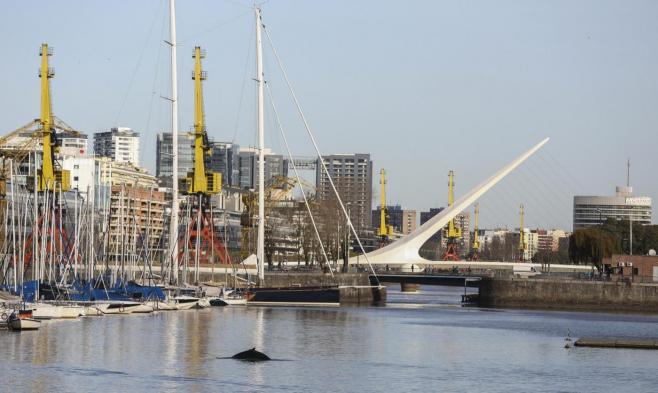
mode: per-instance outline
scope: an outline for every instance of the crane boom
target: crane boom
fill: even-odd
[[[448,175],[449,176],[448,191],[448,207],[451,207],[454,203],[454,172],[451,170]],[[455,227],[455,220],[453,219],[449,222],[448,229],[448,238],[456,239],[461,237],[461,228]]]
[[[69,171],[58,169],[55,168],[55,159],[56,145],[54,129],[55,124],[55,120],[52,114],[52,107],[50,89],[50,79],[54,77],[54,72],[49,66],[48,57],[52,56],[52,52],[47,43],[43,43],[40,50],[41,64],[39,75],[41,82],[41,106],[39,122],[41,127],[42,146],[43,152],[41,168],[38,172],[38,178],[37,187],[38,191],[57,190],[67,191],[70,186],[69,175]]]
[[[393,232],[393,227],[387,224],[386,197],[385,187],[386,183],[386,176],[385,169],[382,168],[380,171],[380,224],[378,234],[382,239],[384,243]]]
[[[204,159],[206,155],[212,154],[206,130],[203,98],[202,81],[207,79],[207,74],[202,69],[201,59],[205,58],[205,54],[202,50],[200,46],[195,46],[193,57],[195,60],[195,66],[192,77],[194,81],[194,101],[195,105],[194,124],[194,165],[193,172],[188,174],[187,183],[187,194],[199,194],[210,195],[219,193],[221,190],[221,174],[206,171]]]
[[[50,95],[50,79],[55,75],[49,67],[48,57],[52,55],[52,51],[48,47],[48,43],[43,43],[40,50],[41,62],[41,66],[39,74],[41,81],[41,102],[40,121],[42,129],[43,155],[41,174],[39,178],[39,189],[41,190],[54,188],[55,175],[53,162],[54,158],[52,134],[52,111]]]

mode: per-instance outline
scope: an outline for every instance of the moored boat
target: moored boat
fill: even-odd
[[[228,303],[226,302],[222,299],[218,297],[209,297],[208,300],[211,307],[219,307],[228,306]]]
[[[63,307],[45,303],[33,303],[31,304],[27,304],[25,308],[29,308],[32,312],[32,318],[39,320],[44,320],[57,319],[62,318],[62,308]]]
[[[232,306],[243,305],[247,305],[247,300],[243,292],[238,292],[234,290],[226,290],[221,293],[220,299],[228,305]]]
[[[9,328],[19,331],[26,330],[37,330],[41,325],[41,321],[34,319],[33,316],[32,310],[19,310],[13,313],[9,316],[8,323]]]
[[[144,304],[149,306],[153,308],[154,311],[172,311],[177,310],[177,305],[173,301],[151,300],[144,303]]]
[[[104,314],[119,314],[142,313],[148,313],[153,312],[153,308],[147,305],[137,302],[113,302],[109,303],[104,303],[96,305],[95,308]]]
[[[199,301],[200,299],[196,297],[185,295],[175,296],[173,299],[176,305],[178,310],[187,310],[196,308],[200,308]]]

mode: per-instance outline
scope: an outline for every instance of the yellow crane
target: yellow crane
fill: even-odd
[[[207,74],[202,69],[201,60],[206,57],[200,46],[195,46],[193,54],[195,65],[192,75],[194,82],[194,105],[195,109],[194,120],[193,171],[188,173],[182,188],[189,197],[188,202],[193,207],[188,228],[187,235],[179,243],[179,261],[183,261],[181,257],[187,249],[194,259],[202,263],[208,263],[211,255],[217,256],[222,264],[230,263],[230,257],[219,238],[214,234],[213,220],[210,207],[210,197],[221,192],[221,174],[208,171],[205,166],[205,157],[212,154],[205,123],[205,117],[203,99],[202,81],[207,79]],[[183,246],[187,242],[188,247]]]
[[[451,260],[455,261],[459,260],[458,247],[459,240],[462,236],[461,229],[455,225],[455,218],[449,221],[447,230],[445,231],[447,239],[446,247],[446,251],[442,260]],[[448,207],[451,207],[454,203],[454,172],[450,169],[448,176],[449,180],[448,185]]]
[[[56,142],[52,110],[50,88],[50,79],[54,77],[54,71],[49,66],[48,57],[52,56],[52,52],[47,43],[43,43],[40,50],[41,62],[41,66],[39,74],[41,81],[41,115],[39,121],[41,125],[43,152],[41,169],[37,173],[37,191],[68,191],[70,187],[70,175],[69,171],[56,168],[55,164]]]
[[[480,246],[478,233],[479,231],[479,203],[476,203],[474,210],[474,226],[472,246],[472,252],[471,259],[475,261],[479,260],[479,252]]]
[[[387,225],[387,217],[388,219],[386,208],[386,192],[385,194],[386,176],[385,169],[382,168],[380,171],[380,223],[378,231],[378,235],[380,238],[380,247],[385,246],[388,242],[390,237],[393,233],[393,228],[391,225]]]
[[[0,197],[5,195],[5,185],[8,178],[8,161],[12,160],[15,165],[20,163],[32,152],[41,149],[43,154],[41,166],[37,171],[37,191],[41,192],[46,190],[67,191],[70,187],[70,176],[69,171],[59,168],[55,159],[55,155],[59,149],[58,139],[55,131],[59,130],[78,137],[80,133],[52,114],[52,108],[50,88],[50,81],[54,76],[54,71],[49,66],[49,58],[52,54],[52,49],[45,42],[40,49],[41,65],[39,70],[40,86],[40,117],[5,135],[0,138],[0,159],[2,159],[2,168],[0,172]],[[34,178],[27,182],[29,186],[34,186]]]
[[[36,177],[28,177],[27,186],[36,188],[37,193],[52,193],[51,202],[48,206],[40,205],[35,226],[36,230],[32,231],[24,242],[25,253],[23,258],[26,268],[30,265],[33,255],[32,241],[41,242],[42,238],[46,237],[47,249],[54,251],[49,254],[49,258],[57,259],[57,255],[64,257],[69,254],[71,244],[65,229],[60,221],[62,214],[56,202],[59,192],[64,192],[70,190],[70,172],[59,167],[55,158],[59,146],[56,129],[66,131],[75,136],[81,135],[53,115],[50,88],[50,81],[54,76],[54,71],[49,66],[49,58],[52,54],[52,50],[47,43],[43,43],[40,49],[41,65],[39,70],[40,86],[40,118],[31,122],[0,139],[0,153],[3,157],[3,169],[0,178],[2,185],[0,192],[4,192],[7,177],[5,159],[13,160],[17,163],[24,160],[29,153],[38,149],[39,143],[42,150],[41,166],[35,170]],[[43,218],[51,215],[55,225],[51,225],[46,229],[41,231]],[[14,137],[20,141],[13,141]]]
[[[195,67],[192,77],[194,81],[194,102],[195,106],[194,125],[194,167],[192,172],[188,173],[186,180],[187,185],[186,189],[188,194],[193,194],[212,195],[221,192],[221,173],[214,173],[206,170],[205,165],[205,156],[213,154],[209,142],[205,122],[205,118],[203,98],[202,81],[207,79],[207,73],[202,70],[201,59],[205,58],[205,52],[201,50],[201,47],[196,46],[194,50]]]
[[[519,253],[519,260],[524,262],[525,258],[525,243],[524,220],[524,206],[522,203],[520,206],[520,210],[519,214],[520,216],[519,239],[519,243],[518,247]]]

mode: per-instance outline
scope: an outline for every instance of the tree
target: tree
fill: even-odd
[[[605,227],[597,227],[595,228],[586,228],[576,230],[571,236],[569,242],[569,253],[571,260],[576,263],[585,264],[591,263],[601,272],[603,272],[602,259],[608,257],[615,253],[621,253],[620,239],[613,233],[605,231]]]

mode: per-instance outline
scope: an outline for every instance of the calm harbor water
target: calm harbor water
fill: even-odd
[[[396,287],[389,287],[389,304],[385,307],[355,308],[221,308],[141,315],[90,317],[77,321],[52,321],[37,332],[0,332],[2,392],[139,391],[239,392],[270,391],[303,392],[427,392],[431,391],[544,392],[590,392],[613,391],[655,392],[658,388],[658,351],[564,348],[564,338],[570,330],[572,337],[594,336],[658,337],[658,316],[461,308],[458,303],[462,288],[426,287],[418,294],[401,294]],[[278,361],[253,364],[222,358],[255,346]]]

